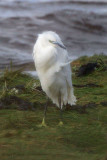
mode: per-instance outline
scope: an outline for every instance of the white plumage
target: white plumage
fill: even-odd
[[[61,96],[61,108],[68,103],[68,104],[73,105],[75,104],[76,100],[75,96],[74,95],[73,89],[71,76],[71,72],[70,63],[67,51],[60,38],[56,33],[51,31],[46,31],[48,32],[44,32],[38,36],[37,40],[34,46],[33,55],[34,60],[36,68],[41,84],[41,86],[44,91],[51,100],[60,108],[58,98],[60,93]]]

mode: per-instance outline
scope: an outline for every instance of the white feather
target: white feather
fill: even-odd
[[[63,44],[60,38],[55,32],[49,31],[47,32],[45,32],[39,35],[37,40],[34,46],[33,55],[34,60],[36,68],[41,84],[42,88],[49,98],[59,107],[58,98],[59,92],[61,95],[61,107],[63,107],[63,103],[65,106],[67,103],[71,105],[74,105],[76,101],[76,99],[74,95],[73,89],[71,76],[71,72],[70,63],[67,51],[64,49],[58,46],[51,43],[50,44],[50,40],[53,41],[55,41],[63,45]]]

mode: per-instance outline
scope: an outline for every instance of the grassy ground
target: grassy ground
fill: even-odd
[[[96,70],[92,73],[86,76],[82,77],[77,77],[73,74],[73,83],[75,85],[95,84],[100,86],[96,87],[89,86],[83,87],[75,87],[75,94],[78,100],[77,105],[72,107],[69,106],[64,110],[63,117],[64,124],[62,128],[58,126],[59,118],[59,111],[50,101],[47,114],[47,119],[46,119],[48,127],[44,128],[39,128],[38,126],[41,122],[43,115],[43,111],[46,100],[46,96],[41,90],[40,85],[38,81],[26,75],[21,74],[20,71],[5,71],[4,75],[0,79],[0,144],[0,160],[26,160],[24,159],[33,160],[97,160],[107,160],[107,71],[100,70]],[[95,56],[90,58],[86,57],[81,58],[72,63],[73,69],[73,73],[78,65],[94,60],[99,57]],[[107,64],[107,56],[102,55],[98,56],[102,58]]]

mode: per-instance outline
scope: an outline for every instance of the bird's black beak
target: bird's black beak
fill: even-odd
[[[66,47],[64,45],[54,41],[49,41],[52,43],[59,46],[60,47],[64,49],[66,49]]]

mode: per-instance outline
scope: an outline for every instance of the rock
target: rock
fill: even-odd
[[[83,76],[89,74],[95,70],[95,68],[99,67],[98,66],[97,62],[95,63],[88,63],[84,65],[81,66],[77,72],[77,75],[78,77]]]
[[[100,103],[102,105],[107,107],[107,101],[104,101]]]

